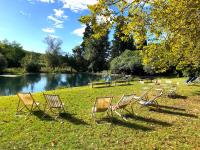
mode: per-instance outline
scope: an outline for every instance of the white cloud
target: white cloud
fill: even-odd
[[[21,10],[19,13],[24,16],[26,16],[30,17],[32,15],[29,13],[25,12]]]
[[[53,14],[57,17],[62,17],[64,15],[64,11],[60,9],[53,9],[53,10],[55,14]]]
[[[36,3],[32,0],[27,0],[29,3],[33,5],[34,4]]]
[[[82,27],[74,30],[72,33],[75,35],[80,36],[78,37],[83,37],[83,33],[85,32],[85,27],[87,26],[83,25],[82,26]]]
[[[55,0],[36,0],[44,3],[55,3]]]
[[[64,10],[60,9],[53,9],[54,13],[53,15],[48,16],[48,19],[52,21],[55,28],[63,28],[64,26],[63,27],[64,20],[65,20],[69,17],[65,15],[64,14]]]
[[[97,3],[99,1],[97,0],[60,0],[62,1],[64,6],[62,7],[64,8],[68,8],[72,10],[73,12],[77,12],[88,9],[87,6],[88,5],[93,5]]]
[[[47,17],[49,18],[48,19],[52,21],[53,21],[55,29],[56,28],[63,28],[63,25],[64,21],[57,18],[51,15]]]
[[[56,31],[52,28],[43,28],[42,31],[48,33],[54,33]]]
[[[47,35],[51,38],[58,39],[61,37],[51,34]]]

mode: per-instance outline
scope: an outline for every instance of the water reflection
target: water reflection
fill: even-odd
[[[93,75],[83,74],[31,74],[27,75],[11,77],[5,76],[0,76],[0,95],[13,95],[17,93],[18,92],[37,92],[42,91],[55,89],[60,86],[72,87],[76,86],[80,86],[85,85],[94,80],[100,79],[101,77]]]

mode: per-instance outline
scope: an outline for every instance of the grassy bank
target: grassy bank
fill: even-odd
[[[100,88],[82,87],[70,88],[53,91],[49,91],[49,93],[59,94],[65,105],[66,113],[56,120],[50,116],[43,119],[40,113],[36,112],[32,115],[15,115],[16,111],[17,101],[18,100],[16,96],[0,97],[0,149],[198,149],[200,146],[200,92],[200,85],[187,86],[183,83],[184,79],[170,79],[181,83],[178,89],[179,96],[175,99],[165,98],[164,97],[158,100],[159,104],[163,106],[159,111],[150,111],[146,108],[140,108],[138,104],[134,104],[134,116],[129,115],[128,121],[126,122],[114,114],[113,124],[96,125],[91,118],[91,109],[94,103],[95,97],[102,96],[115,96],[115,103],[123,94],[140,93],[142,87],[148,85],[134,82],[127,86],[118,86],[106,88]],[[44,99],[41,93],[36,93],[32,95],[42,104],[44,104]],[[100,113],[97,117],[102,117]],[[40,106],[43,110],[43,105]]]
[[[38,73],[74,73],[78,72],[74,69],[70,67],[60,68],[61,67],[52,68],[46,67],[42,67]],[[7,74],[18,75],[27,73],[29,72],[26,72],[24,68],[7,68],[3,70],[2,74]]]

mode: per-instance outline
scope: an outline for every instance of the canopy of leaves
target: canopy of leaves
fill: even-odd
[[[140,51],[134,51],[126,50],[126,51],[122,53],[119,57],[114,58],[111,62],[111,71],[117,73],[122,73],[141,74],[143,73],[143,69],[142,62],[139,52],[140,54]]]
[[[2,70],[5,69],[7,66],[7,61],[5,57],[0,53],[0,72],[4,71]]]
[[[49,67],[53,67],[54,68],[59,66],[60,65],[60,61],[59,57],[61,54],[60,55],[61,51],[60,53],[61,49],[62,41],[56,38],[54,38],[49,36],[45,38],[44,42],[47,44],[46,57],[47,66]]]
[[[200,36],[200,0],[177,0],[179,1],[171,0],[125,0],[99,0],[99,3],[89,6],[90,14],[86,16],[81,17],[80,21],[83,23],[91,22],[95,22],[92,27],[94,32],[94,37],[97,38],[101,37],[106,31],[116,26],[121,20],[121,16],[123,16],[123,21],[125,22],[121,28],[121,32],[126,36],[119,37],[123,40],[127,40],[127,35],[133,36],[138,47],[142,46],[145,40],[145,39],[154,37],[153,44],[149,45],[144,52],[144,64],[151,66],[157,72],[164,72],[169,69],[170,66],[175,66],[176,69],[185,72],[194,72],[198,73],[199,68],[200,64],[199,42]],[[99,17],[103,18],[101,22],[96,22]]]
[[[24,68],[27,72],[39,72],[41,68],[41,64],[40,66],[37,56],[37,55],[32,54],[28,54],[22,59],[21,63]]]

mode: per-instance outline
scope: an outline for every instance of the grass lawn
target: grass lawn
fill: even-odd
[[[135,115],[130,115],[127,122],[115,115],[114,116],[112,124],[96,125],[91,118],[91,109],[94,103],[95,97],[102,96],[115,96],[115,103],[123,94],[140,93],[142,87],[148,84],[141,84],[138,82],[132,82],[131,85],[125,86],[119,86],[103,88],[92,88],[87,86],[74,88],[61,89],[54,91],[49,91],[49,93],[59,94],[65,104],[66,114],[60,118],[56,119],[50,117],[42,118],[40,113],[35,112],[33,115],[16,115],[16,108],[18,100],[16,96],[0,97],[0,150],[13,149],[64,149],[149,149],[200,149],[200,85],[194,85],[188,86],[184,84],[185,78],[174,78],[169,80],[178,81],[181,83],[178,88],[179,97],[175,99],[167,98],[164,97],[158,100],[159,104],[163,106],[159,111],[151,111],[147,108],[140,108],[138,104],[134,104],[134,109]],[[41,92],[33,94],[34,98],[42,104],[44,104],[44,99]],[[105,114],[100,114],[97,116],[102,118]],[[39,106],[43,109],[43,105]]]

